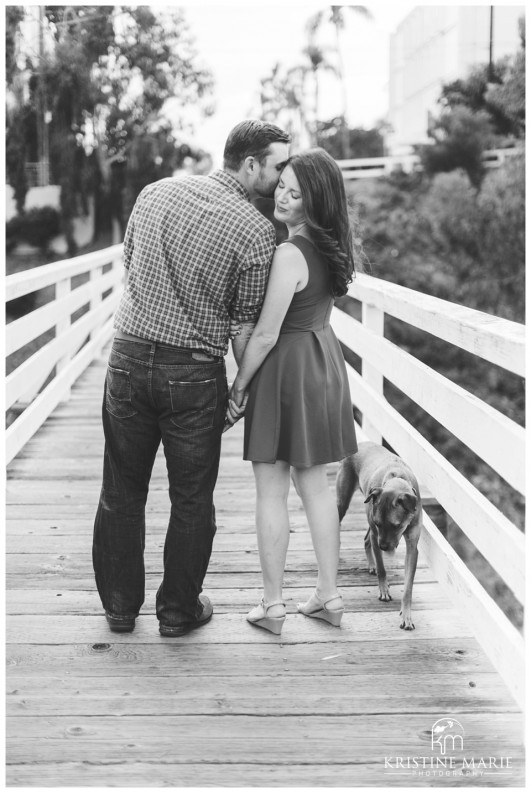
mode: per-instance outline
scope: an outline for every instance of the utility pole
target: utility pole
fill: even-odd
[[[48,117],[46,95],[46,89],[44,79],[44,25],[45,19],[44,10],[44,6],[39,6],[39,50],[38,54],[39,62],[38,93],[37,127],[38,135],[38,150],[39,172],[38,178],[39,186],[47,186],[49,183],[49,144]]]
[[[493,32],[494,10],[494,6],[490,5],[490,14],[489,37],[489,57],[488,80],[489,82],[493,82]]]

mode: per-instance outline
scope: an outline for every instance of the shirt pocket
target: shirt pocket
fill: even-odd
[[[193,382],[189,381],[169,381],[170,396],[172,409],[171,422],[181,429],[190,431],[197,430],[211,429],[214,424],[214,418],[217,405],[217,384],[215,379]]]
[[[138,413],[133,406],[131,395],[132,391],[131,386],[131,377],[128,371],[108,366],[107,372],[106,395],[106,408],[109,413],[118,418],[126,419],[134,416]]]

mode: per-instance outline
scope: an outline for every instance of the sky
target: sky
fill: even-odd
[[[212,153],[215,167],[220,165],[224,142],[230,129],[243,118],[258,117],[260,78],[268,76],[277,61],[284,67],[294,66],[304,60],[301,51],[307,43],[305,25],[311,14],[328,7],[324,2],[285,0],[281,3],[256,1],[204,3],[187,1],[178,4],[183,8],[202,61],[209,66],[215,77],[215,116],[198,123],[192,143]],[[343,53],[348,90],[348,120],[351,125],[369,128],[384,117],[387,109],[388,55],[390,35],[415,5],[395,0],[395,2],[375,2],[366,4],[373,17],[371,21],[346,9],[346,27],[343,37]],[[342,106],[340,91],[334,80],[329,76],[323,84],[320,116],[323,121],[340,114]],[[321,34],[320,44],[334,44],[333,28]]]

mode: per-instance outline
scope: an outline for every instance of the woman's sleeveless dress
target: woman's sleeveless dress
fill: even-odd
[[[306,258],[309,274],[307,286],[295,294],[283,322],[277,342],[252,380],[245,414],[244,459],[272,464],[281,459],[300,468],[337,461],[357,451],[353,414],[345,363],[338,341],[329,323],[333,302],[329,289],[329,277],[325,259],[310,241],[301,236],[295,236],[284,244],[294,244]]]

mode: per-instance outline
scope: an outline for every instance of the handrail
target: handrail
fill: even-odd
[[[380,311],[414,326],[518,375],[525,376],[525,326],[457,304],[363,274],[358,273],[349,291],[350,296],[362,301],[364,305],[373,306]]]
[[[6,281],[5,298],[7,302],[50,286],[55,286],[55,299],[9,324],[6,329],[6,355],[10,355],[35,340],[46,331],[54,330],[54,337],[38,349],[29,353],[6,378],[6,408],[18,407],[22,411],[6,431],[6,457],[8,463],[18,453],[60,402],[68,398],[72,384],[103,348],[112,334],[112,316],[117,306],[123,278],[122,258],[123,246],[119,244],[96,252],[24,271],[7,277]],[[84,275],[88,282],[73,287],[72,278]],[[72,323],[72,315],[84,306],[87,310]],[[53,373],[52,379],[42,391],[43,386]]]
[[[521,376],[525,373],[525,326],[489,315],[359,273],[349,289],[348,296],[362,303],[362,322],[335,307],[331,322],[340,341],[362,359],[362,374],[347,366],[353,402],[363,416],[362,435],[381,444],[383,438],[416,472],[423,485],[441,505],[522,602],[525,594],[524,535],[408,422],[393,407],[384,396],[384,378],[393,384],[452,433],[521,493],[525,492],[525,434],[523,428],[467,391],[441,375],[384,337],[385,314],[392,316]],[[469,610],[477,637],[517,700],[521,698],[524,678],[524,653],[522,637],[464,564],[425,513],[424,528],[420,543],[429,564],[450,596]]]
[[[371,157],[337,160],[338,165],[342,171],[345,180],[360,178],[375,177],[387,175],[398,169],[408,172],[422,170],[421,158],[415,154],[404,154],[402,155],[389,155],[377,157]],[[482,160],[485,167],[490,169],[499,167],[506,159],[519,153],[519,147],[504,149],[493,149],[482,152]]]

